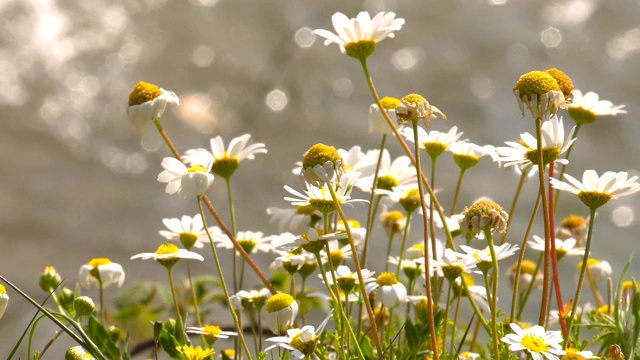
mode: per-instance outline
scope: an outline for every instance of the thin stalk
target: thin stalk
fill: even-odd
[[[576,314],[582,289],[587,268],[588,268],[588,262],[591,244],[592,243],[593,231],[596,209],[595,207],[590,209],[590,219],[587,238],[585,248],[578,285],[575,294],[571,312],[568,322],[568,327],[567,334],[571,334],[571,331]],[[565,347],[568,342],[568,337],[566,337],[565,342]]]
[[[514,217],[516,206],[518,202],[520,194],[521,194],[523,186],[527,177],[528,177],[528,172],[522,170],[522,173],[510,208],[506,231],[502,235],[502,237],[499,245],[503,245],[506,241],[508,233],[511,228],[511,224]]]
[[[99,286],[99,291],[100,311],[100,320],[102,325],[104,326],[106,321],[105,322],[106,314],[105,316],[104,297],[104,287],[103,282],[100,276],[97,277],[98,280]]]
[[[429,226],[431,238],[431,242],[432,256],[433,260],[437,260],[437,255],[436,251],[437,247],[437,243],[435,231],[434,214],[434,200],[435,194],[430,194],[429,209]],[[435,189],[435,184],[436,166],[437,156],[430,156],[432,161],[431,162],[431,189]],[[434,301],[439,302],[441,291],[441,285],[439,277],[435,277],[434,280],[433,288],[435,291]],[[416,135],[414,133],[414,140],[417,141]],[[414,128],[414,132],[418,129]]]
[[[518,261],[516,267],[513,289],[511,309],[510,316],[510,323],[514,322],[516,318],[515,315],[517,298],[519,293],[518,291],[522,266],[527,245],[529,237],[531,233],[535,220],[537,213],[538,213],[541,201],[540,191],[539,191],[529,223],[523,239]],[[517,318],[520,319],[520,313],[518,313]],[[533,284],[535,281],[535,275],[532,282]]]
[[[452,286],[452,282],[450,281],[449,280],[448,285],[447,294],[444,313],[445,319],[443,323],[442,337],[443,339],[443,347],[446,346],[447,329],[448,325],[449,313],[451,301],[452,293],[453,293]],[[454,331],[452,331],[452,345],[453,343],[453,337]]]
[[[173,266],[167,266],[167,268],[171,291],[174,304],[174,308],[176,313],[177,323],[181,336],[182,344],[185,344],[186,339],[187,339],[184,335],[185,328],[184,327],[176,293],[172,269],[173,271]]]
[[[300,310],[301,308],[300,314],[302,322],[302,325],[304,326],[306,325],[305,312],[304,302],[306,298],[306,291],[305,293],[306,281],[307,277],[302,277],[301,287],[300,302]]]
[[[384,149],[386,144],[387,136],[385,133],[382,137],[377,161],[373,177],[371,192],[369,200],[369,204],[366,227],[366,231],[364,243],[364,247],[361,262],[363,267],[366,267],[370,239],[376,213],[382,196],[377,194],[377,199],[375,192],[377,185],[378,177],[383,155]],[[377,200],[374,202],[374,197]]]
[[[237,236],[237,228],[236,221],[235,210],[232,193],[231,183],[230,176],[225,177],[225,181],[227,190],[230,215],[231,226],[234,236]],[[237,293],[239,291],[238,274],[238,270],[237,257],[233,256],[232,260],[233,276],[233,285],[234,293]]]
[[[596,305],[598,308],[604,305],[605,305],[604,301],[600,293],[597,288],[596,282],[592,275],[590,270],[587,265],[587,271],[586,275],[596,303]],[[613,308],[609,307],[610,311]]]
[[[403,234],[398,261],[398,267],[396,273],[396,277],[399,277],[400,272],[401,268],[401,264],[404,258],[404,254],[406,245],[406,241],[408,237],[408,234],[410,226],[409,225],[412,215],[413,212],[407,212],[405,228],[404,229]]]
[[[549,210],[549,205],[546,194],[546,185],[545,165],[543,161],[542,132],[542,117],[536,117],[537,160],[539,175],[539,185],[541,197],[544,222],[545,243],[544,260],[544,275],[541,306],[539,317],[538,324],[542,326],[547,312],[547,302],[546,300],[549,295],[550,279],[551,268],[550,260],[551,256],[550,245],[550,235],[551,231],[550,227]]]
[[[454,196],[452,203],[450,214],[450,215],[454,215],[455,214],[455,210],[461,188],[463,177],[466,171],[466,169],[462,168],[461,167],[458,179]],[[433,189],[433,184],[432,187]]]
[[[536,277],[534,276],[528,286],[523,297],[520,301],[517,316],[516,314],[516,319],[520,320],[526,304],[536,281]],[[534,273],[537,275],[541,266],[545,254],[541,252],[538,259]]]
[[[358,276],[361,294],[362,294],[367,311],[370,319],[373,332],[375,345],[379,355],[383,353],[382,343],[378,334],[377,327],[375,323],[375,316],[370,303],[367,299],[368,298],[359,260],[348,221],[348,220],[342,209],[333,186],[326,186],[330,191],[333,200],[336,206],[336,209],[345,227],[345,230],[347,234],[354,261],[354,265]]]
[[[497,298],[498,292],[499,272],[498,261],[494,246],[493,235],[489,228],[490,227],[485,227],[484,233],[488,243],[492,259],[492,265],[494,277],[492,283],[493,287],[492,292],[493,292],[491,302],[492,321],[493,329],[492,336],[494,349],[495,359],[499,359],[499,346],[498,337],[497,314]]]
[[[236,312],[231,303],[229,293],[221,266],[218,258],[217,250],[214,245],[213,238],[209,231],[202,205],[203,196],[198,196],[198,205],[201,216],[202,217],[203,225],[208,237],[215,264],[219,275],[220,281],[225,297],[228,306],[238,333],[238,336],[245,351],[250,360],[252,359],[251,353],[246,342],[243,334],[243,330],[239,322]],[[242,249],[242,246],[237,245]]]
[[[202,327],[202,323],[199,311],[197,296],[193,282],[191,270],[190,266],[190,262],[187,261],[187,271],[189,283],[191,291],[191,295],[193,300],[195,316],[198,327]],[[200,337],[201,337],[201,341],[203,346],[206,344],[206,340],[204,334],[201,334]]]
[[[558,311],[561,311],[564,307],[561,290],[558,267],[558,261],[556,245],[555,231],[551,230],[550,233],[551,257],[551,261],[553,272],[553,280],[556,296]],[[553,186],[550,181],[548,185],[549,199],[549,225],[551,229],[555,229],[555,207],[553,199]],[[566,322],[564,317],[560,316],[559,319],[563,336],[566,337],[567,333]],[[554,163],[552,162],[549,166],[549,177],[554,178]]]
[[[450,354],[453,355],[454,353],[454,346],[455,336],[458,319],[459,312],[461,303],[463,287],[459,287],[458,289],[456,305],[454,313],[454,316],[451,333]],[[457,355],[452,358],[458,358],[457,354],[460,348],[459,346],[455,354]],[[471,324],[470,323],[465,334],[465,336],[468,331]],[[473,316],[471,318],[473,321]]]

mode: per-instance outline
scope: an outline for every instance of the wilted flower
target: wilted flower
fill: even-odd
[[[492,232],[496,230],[501,233],[505,233],[508,219],[508,214],[504,211],[500,205],[490,200],[483,199],[475,202],[471,207],[465,208],[463,212],[464,216],[460,221],[460,228],[463,234],[469,233],[475,235],[486,230],[488,230]]]
[[[144,131],[147,123],[155,119],[159,119],[163,114],[167,103],[179,104],[179,99],[175,93],[158,87],[157,85],[140,81],[130,93],[127,111],[129,121],[133,126],[140,133]]]
[[[403,125],[409,121],[416,121],[425,120],[426,124],[426,127],[430,127],[430,120],[437,118],[436,114],[440,114],[446,121],[446,115],[440,111],[437,107],[430,105],[428,101],[425,98],[418,94],[410,94],[402,98],[401,103],[396,108],[396,112],[399,125]]]

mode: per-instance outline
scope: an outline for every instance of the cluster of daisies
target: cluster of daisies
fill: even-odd
[[[600,100],[595,93],[566,90],[564,74],[555,69],[524,74],[514,90],[523,117],[527,109],[540,124],[540,139],[528,132],[500,147],[471,143],[455,125],[446,131],[429,130],[432,120],[445,114],[416,93],[398,99],[386,96],[369,107],[369,132],[393,136],[427,154],[435,176],[436,160],[448,152],[461,172],[451,206],[444,210],[433,191],[426,195],[412,156],[394,156],[386,149],[339,149],[320,143],[309,148],[293,170],[299,184],[283,188],[285,207],[270,207],[266,211],[278,232],[270,235],[254,230],[237,231],[234,210],[231,230],[218,221],[218,226],[208,226],[201,204],[217,176],[225,180],[230,193],[232,178],[242,162],[268,152],[264,143],[252,143],[249,133],[231,140],[227,147],[220,135],[210,140],[210,147],[191,149],[163,159],[157,180],[165,185],[165,193],[198,201],[200,214],[164,219],[160,237],[169,241],[152,252],[133,255],[131,259],[152,259],[168,269],[178,328],[203,337],[202,347],[193,347],[184,335],[177,336],[175,350],[186,359],[204,359],[214,354],[213,346],[218,338],[238,337],[251,357],[241,332],[222,331],[218,325],[201,323],[196,306],[196,316],[184,316],[175,294],[172,269],[181,259],[205,261],[199,250],[210,247],[218,264],[218,251],[241,261],[241,270],[218,270],[237,330],[243,320],[248,320],[255,337],[255,352],[262,350],[262,320],[275,336],[266,339],[266,351],[279,358],[282,348],[296,358],[339,357],[336,350],[329,351],[321,346],[353,337],[352,323],[373,338],[394,330],[411,318],[409,308],[415,309],[417,323],[426,312],[433,318],[434,308],[445,309],[443,339],[446,335],[451,298],[465,298],[496,341],[492,349],[497,355],[497,302],[498,264],[525,251],[520,246],[505,242],[510,216],[496,203],[485,198],[460,211],[456,203],[464,174],[486,156],[498,166],[515,168],[524,178],[551,164],[568,165],[567,153],[576,141],[576,129],[603,116],[625,113],[623,106]],[[380,13],[372,18],[366,11],[351,19],[338,12],[332,17],[335,33],[319,29],[313,33],[326,39],[325,44],[337,44],[342,52],[365,63],[378,43],[401,29],[405,21],[390,13]],[[625,172],[606,172],[600,176],[593,170],[586,170],[580,181],[570,175],[550,180],[555,189],[575,193],[592,212],[612,199],[640,191],[640,184]],[[524,351],[536,360],[556,360],[560,357],[595,359],[593,352],[568,346],[560,331],[546,331],[543,326],[511,322],[511,332],[499,339],[511,351]],[[586,270],[593,285],[612,275],[610,264],[589,257],[588,229],[594,217],[568,216],[553,233],[557,260],[573,255],[584,258],[577,266],[583,277]],[[141,81],[130,94],[128,115],[135,129],[142,132],[151,120],[162,132],[159,120],[168,104],[179,104],[177,94]],[[79,283],[84,287],[99,287],[101,323],[107,321],[101,293],[111,285],[121,286],[125,278],[123,267],[105,258],[95,258],[80,268]],[[528,294],[543,283],[540,265],[521,257],[507,272],[515,293]],[[277,290],[266,282],[264,287],[246,290],[244,271],[253,258],[270,262],[271,277],[281,274],[287,280]],[[46,291],[55,291],[61,280],[54,268],[46,268],[40,283]],[[543,253],[548,251],[548,240],[534,235],[526,247]],[[86,297],[74,309],[80,317],[94,312],[91,298]],[[306,324],[319,302],[325,318],[317,327]],[[412,217],[423,218],[432,233],[412,230]],[[562,118],[555,113],[564,108],[576,125],[567,132]],[[346,213],[357,207],[369,210],[367,218],[358,220]],[[93,358],[77,346],[68,351],[68,358]],[[0,286],[0,317],[6,306],[6,290]],[[457,353],[461,359],[476,359],[480,354],[469,351]],[[593,293],[598,309],[606,305],[596,287]],[[336,325],[331,338],[325,330],[332,318]],[[228,292],[224,279],[233,278],[233,291]],[[563,321],[567,314],[556,311],[552,318]],[[358,338],[351,338],[352,345],[362,354]],[[483,314],[491,314],[492,331]],[[494,234],[503,235],[500,243],[494,242]],[[182,324],[183,318],[198,325]],[[448,285],[449,297],[441,296]],[[456,335],[452,329],[451,350]],[[481,277],[484,285],[475,285]]]

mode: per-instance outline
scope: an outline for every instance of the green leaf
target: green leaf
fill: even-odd
[[[361,349],[366,360],[367,359],[373,359],[373,348],[369,337],[364,336],[360,343]]]
[[[101,351],[105,354],[111,359],[116,360],[120,360],[120,351],[116,344],[112,339],[109,333],[105,328],[94,316],[90,316],[86,330],[89,337]]]
[[[130,360],[130,332],[127,330],[126,336],[125,336],[123,349],[122,354],[122,359],[125,360]]]
[[[163,329],[160,333],[159,339],[158,341],[166,353],[173,359],[184,359],[184,356],[175,348],[181,345],[180,344],[175,337],[175,336],[168,331],[167,328],[163,328]]]
[[[405,332],[409,349],[411,350],[409,351],[415,350],[418,346],[420,342],[417,330],[416,328],[410,320],[407,320],[404,325]]]

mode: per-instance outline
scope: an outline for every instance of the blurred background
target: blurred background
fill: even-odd
[[[359,144],[365,151],[378,146],[380,136],[367,133],[368,109],[372,99],[357,61],[341,54],[336,45],[327,47],[311,33],[316,27],[332,30],[331,17],[338,10],[353,18],[360,11],[393,11],[407,22],[395,38],[382,41],[368,62],[380,95],[400,97],[418,92],[448,115],[448,121],[434,120],[433,129],[447,131],[455,124],[472,143],[497,145],[516,140],[521,132],[534,132],[533,120],[521,117],[511,90],[520,74],[556,67],[570,74],[578,90],[593,91],[616,104],[626,104],[628,115],[601,118],[581,130],[568,172],[579,177],[585,169],[628,171],[638,176],[640,65],[640,0],[509,1],[505,0],[412,1],[277,1],[157,0],[111,1],[1,0],[0,5],[0,167],[0,273],[41,302],[46,295],[37,284],[44,265],[53,265],[73,288],[80,266],[95,257],[106,257],[123,265],[127,278],[124,287],[144,279],[164,280],[165,270],[151,261],[129,261],[133,254],[154,251],[163,240],[158,236],[162,218],[196,214],[195,203],[164,194],[164,186],[156,181],[162,157],[171,155],[152,126],[143,135],[135,134],[126,117],[128,94],[140,79],[178,93],[180,107],[169,107],[161,121],[179,150],[208,146],[209,137],[221,135],[227,143],[234,137],[250,132],[253,141],[266,143],[269,153],[243,163],[233,179],[239,229],[277,233],[264,211],[269,206],[286,207],[284,185],[298,186],[290,170],[311,145],[320,142],[344,148]],[[633,214],[639,210],[638,196],[613,201],[599,210],[592,255],[611,261],[616,280],[630,254],[638,249],[639,226]],[[508,208],[518,179],[484,158],[477,167],[467,172],[459,209],[486,195]],[[0,357],[7,356],[35,310],[10,288],[10,304],[0,323]],[[511,230],[511,240],[520,243],[536,192],[535,182],[528,183]],[[438,163],[438,187],[443,189],[441,202],[450,204],[457,173],[449,155]],[[228,219],[225,188],[218,178],[208,193],[224,218]],[[558,219],[572,213],[588,215],[577,197],[563,194]],[[36,333],[35,347],[41,348],[55,329],[44,320]],[[576,260],[572,259],[561,266],[572,297]],[[48,352],[59,358],[70,344],[63,335]],[[195,272],[213,271],[210,262],[193,264]],[[350,214],[364,222],[364,206],[356,206]],[[389,148],[394,157],[402,153],[393,140]],[[263,256],[257,258],[266,270],[271,257]],[[97,298],[96,288],[84,293]],[[637,261],[630,274],[639,275]]]

